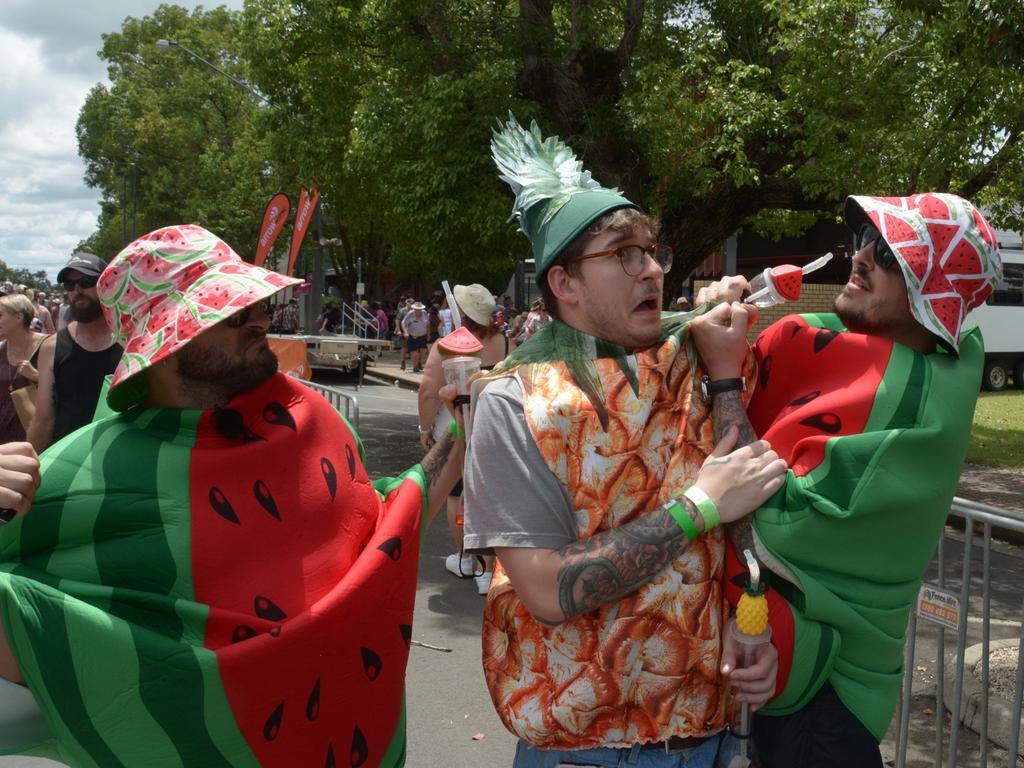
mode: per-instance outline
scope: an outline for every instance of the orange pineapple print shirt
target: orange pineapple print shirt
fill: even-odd
[[[719,674],[724,546],[721,528],[696,539],[654,579],[624,599],[552,627],[537,622],[523,606],[498,563],[486,603],[483,630],[484,673],[496,709],[508,729],[534,746],[550,749],[580,749],[661,741],[673,736],[710,735],[725,725],[725,697]],[[714,441],[711,418],[677,339],[671,338],[660,346],[633,355],[639,388],[636,394],[615,359],[594,360],[605,401],[608,430],[603,429],[595,405],[574,382],[563,362],[523,364],[513,371],[523,388],[526,421],[548,466],[570,491],[580,540],[624,524],[660,506],[692,484]]]

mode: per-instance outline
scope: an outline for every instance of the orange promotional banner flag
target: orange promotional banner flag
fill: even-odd
[[[280,193],[271,198],[266,207],[263,218],[254,264],[259,267],[263,265],[274,243],[282,230],[290,211],[290,198],[284,193]]]
[[[312,186],[309,190],[301,189],[297,208],[291,243],[290,254],[286,275],[292,275],[294,267],[303,239],[312,219],[319,197],[319,190]]]

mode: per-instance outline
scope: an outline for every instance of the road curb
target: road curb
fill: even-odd
[[[973,731],[980,734],[982,715],[982,704],[988,693],[974,677],[972,669],[982,658],[982,643],[967,647],[964,653],[964,677],[961,701],[961,722]],[[996,695],[988,696],[988,739],[1003,749],[1008,749],[1014,715],[1012,702]],[[955,694],[955,675],[956,663],[954,655],[952,662],[946,667],[954,670],[954,674],[946,676],[943,687],[945,704],[951,712]],[[1018,641],[1014,639],[995,640],[989,643],[989,652],[1008,647],[1016,647]],[[1022,718],[1021,734],[1024,734],[1024,718]],[[1024,749],[1018,748],[1019,755],[1024,756]],[[1017,718],[1021,717],[1021,713],[1016,713]]]
[[[364,379],[370,379],[379,383],[391,386],[396,386],[408,390],[418,392],[419,387],[419,383],[405,378],[394,376],[384,372],[376,371],[372,371],[368,369],[364,375]]]

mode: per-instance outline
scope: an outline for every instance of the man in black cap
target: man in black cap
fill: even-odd
[[[67,293],[71,320],[66,327],[43,343],[39,358],[39,389],[36,412],[28,433],[28,440],[38,452],[92,420],[105,376],[113,373],[121,357],[122,347],[114,341],[114,336],[103,315],[96,288],[97,281],[108,264],[91,253],[79,252],[73,255],[59,273],[57,279]]]

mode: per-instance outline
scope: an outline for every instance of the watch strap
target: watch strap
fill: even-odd
[[[730,391],[742,391],[745,387],[745,377],[720,379],[713,380],[706,375],[701,378],[701,389],[705,398],[709,399],[718,394]]]

